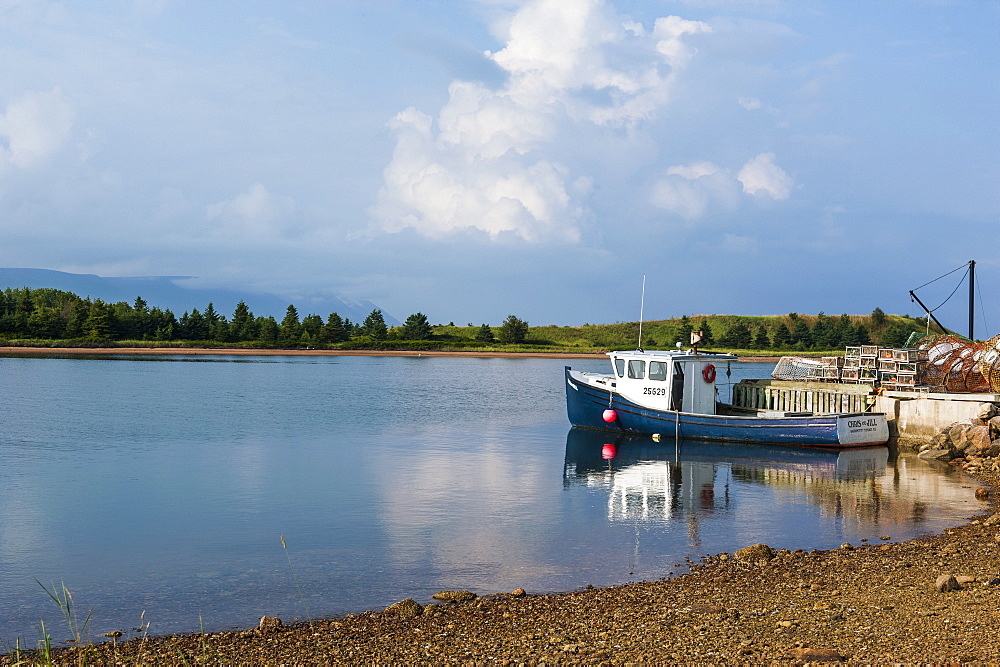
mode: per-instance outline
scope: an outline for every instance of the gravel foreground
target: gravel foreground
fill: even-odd
[[[520,591],[465,600],[424,606],[408,600],[383,611],[281,627],[278,619],[264,619],[262,627],[245,631],[107,640],[100,644],[59,650],[52,657],[56,663],[135,664],[304,664],[327,663],[374,664],[424,663],[575,664],[684,663],[690,664],[923,663],[983,663],[1000,661],[1000,521],[995,497],[1000,460],[981,466],[976,474],[989,491],[980,518],[945,533],[904,543],[873,542],[814,552],[759,548],[708,557],[677,578],[560,594],[534,595]],[[0,664],[41,661],[41,655],[0,655]],[[978,486],[970,480],[969,494],[976,494]]]

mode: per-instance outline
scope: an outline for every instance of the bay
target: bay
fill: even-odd
[[[67,586],[82,617],[93,608],[90,633],[127,632],[145,622],[155,634],[254,626],[265,613],[287,621],[373,610],[410,596],[425,604],[438,589],[468,589],[483,594],[523,588],[536,593],[659,578],[682,570],[675,563],[760,542],[792,549],[833,548],[846,541],[904,539],[957,524],[980,510],[968,479],[905,456],[844,457],[744,448],[738,454],[701,443],[656,443],[570,429],[566,420],[561,360],[414,357],[150,356],[0,358],[0,455],[4,464],[0,500],[0,642],[35,642],[43,619],[57,642],[68,637],[58,609],[39,587]],[[730,381],[769,374],[768,364],[733,363]],[[576,369],[604,371],[607,360],[573,360]]]

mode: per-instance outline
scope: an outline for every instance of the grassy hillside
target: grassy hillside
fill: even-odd
[[[633,349],[640,346],[646,349],[672,348],[680,341],[684,348],[690,347],[688,331],[706,326],[712,332],[707,344],[702,344],[701,348],[716,351],[734,351],[759,355],[842,353],[844,346],[873,343],[891,347],[902,346],[913,331],[922,334],[929,332],[924,319],[906,316],[878,314],[837,316],[792,314],[775,316],[700,315],[650,321],[642,323],[641,344],[638,322],[622,322],[610,324],[586,324],[582,326],[530,326],[524,347],[537,350],[584,351],[600,352],[615,349]],[[439,325],[434,327],[434,338],[450,347],[471,343],[480,327],[474,326]],[[749,342],[729,335],[742,326],[753,335]],[[775,335],[782,326],[793,339],[788,341],[775,340]],[[804,338],[795,338],[793,333],[796,329],[807,332]],[[936,334],[943,333],[932,323],[929,333]],[[493,350],[496,345],[481,346]],[[762,329],[767,343],[759,334]]]

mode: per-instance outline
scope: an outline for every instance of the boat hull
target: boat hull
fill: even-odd
[[[794,416],[739,416],[711,415],[648,409],[620,396],[607,386],[596,386],[583,374],[579,374],[566,367],[565,374],[568,418],[573,426],[607,431],[689,439],[820,447],[860,447],[886,444],[888,440],[888,426],[884,413],[864,413]],[[614,409],[616,418],[611,423],[604,420],[604,411]]]

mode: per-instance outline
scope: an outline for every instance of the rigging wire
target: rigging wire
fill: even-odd
[[[981,280],[980,283],[977,283],[976,287],[979,297],[979,303],[982,316],[982,320],[985,331],[989,332],[991,329],[987,324],[986,319],[986,315],[983,298],[981,292]]]
[[[933,312],[935,311],[947,303],[950,299],[956,293],[958,289],[964,282],[965,278],[968,274],[968,266],[966,273],[960,280],[958,284],[949,296],[940,304],[934,308],[929,310],[928,312]],[[953,271],[948,273],[954,273]],[[946,274],[944,275],[950,275]],[[940,276],[943,277],[945,276]],[[933,282],[935,281],[930,281]],[[931,283],[926,283],[929,284]],[[919,289],[921,288],[916,288]]]
[[[968,264],[957,267],[956,269],[955,269],[918,287],[913,290],[914,291],[921,289],[926,286],[951,274],[964,268],[968,268]]]

